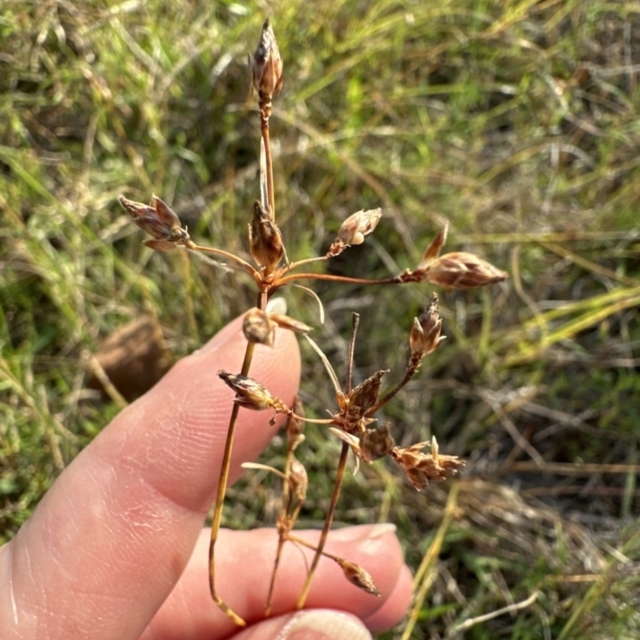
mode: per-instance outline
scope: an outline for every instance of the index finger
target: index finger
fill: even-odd
[[[14,539],[0,550],[0,583],[8,586],[0,592],[0,615],[5,639],[39,637],[55,638],[88,637],[94,639],[137,638],[176,583],[188,560],[216,490],[233,395],[216,374],[220,368],[239,372],[246,343],[237,320],[200,351],[178,363],[156,387],[122,412],[64,472]],[[297,389],[300,371],[298,344],[290,332],[279,331],[275,349],[257,346],[250,373],[278,397],[290,404]],[[239,463],[256,457],[269,441],[277,426],[269,427],[267,413],[240,410],[231,479],[240,473]]]

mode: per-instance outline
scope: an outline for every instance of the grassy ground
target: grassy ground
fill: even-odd
[[[636,638],[640,632],[638,589],[638,442],[640,438],[640,331],[636,314],[640,301],[640,8],[636,3],[595,0],[393,2],[205,2],[8,2],[0,19],[0,542],[11,538],[59,472],[118,410],[118,404],[86,389],[86,365],[108,334],[142,313],[158,317],[176,359],[194,349],[253,298],[243,279],[221,273],[178,252],[152,255],[115,201],[120,193],[145,201],[153,191],[174,205],[194,238],[246,253],[245,226],[255,197],[258,130],[249,104],[246,54],[254,49],[265,13],[272,17],[285,63],[285,89],[274,114],[279,215],[290,256],[298,258],[325,250],[343,218],[358,209],[382,206],[385,216],[374,236],[330,265],[335,272],[382,276],[411,266],[446,219],[451,223],[447,248],[472,250],[511,273],[508,284],[479,292],[441,294],[447,341],[386,415],[400,444],[436,435],[443,450],[469,459],[463,481],[418,494],[380,465],[348,480],[339,518],[343,522],[396,521],[413,567],[424,563],[413,638]],[[407,328],[430,294],[422,286],[386,291],[321,285],[329,320],[314,333],[339,369],[343,364],[351,310],[363,316],[356,363],[361,378],[380,368],[402,369]],[[274,517],[268,482],[253,476],[232,492],[227,525],[252,526]],[[318,524],[328,500],[327,472],[335,463],[336,446],[310,431],[307,464],[314,488],[303,523]],[[308,352],[303,395],[309,409],[321,412],[335,404],[318,359]],[[308,298],[291,291],[287,296],[291,314],[317,324]],[[283,454],[276,446],[264,459],[277,463]],[[510,606],[511,611],[486,620],[479,617]],[[245,496],[264,495],[261,505]]]

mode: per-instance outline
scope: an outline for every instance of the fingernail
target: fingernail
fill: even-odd
[[[380,524],[369,525],[353,526],[335,530],[331,532],[331,539],[335,541],[340,541],[344,542],[373,540],[390,533],[394,533],[397,529],[396,525],[391,523],[378,523]]]
[[[328,610],[317,609],[315,610],[303,611],[295,615],[277,636],[277,640],[372,640],[372,636],[359,619],[345,613]]]

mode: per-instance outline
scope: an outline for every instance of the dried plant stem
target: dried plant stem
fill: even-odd
[[[323,255],[325,256],[317,256],[293,262],[288,265],[288,270],[291,271],[303,265],[329,260],[329,256]]]
[[[288,534],[285,539],[287,540],[306,547],[315,551],[317,550],[317,546],[310,542],[306,540],[295,535]],[[325,551],[321,551],[322,555],[336,561],[340,559],[339,557]]]
[[[292,274],[278,279],[278,286],[280,287],[288,283],[298,280],[318,280],[363,285],[372,285],[401,284],[409,281],[402,280],[402,276],[395,276],[388,278],[377,280],[357,278],[358,277],[339,276],[331,274],[321,273],[302,273],[298,274]],[[289,265],[292,267],[295,265]]]
[[[213,254],[224,258],[236,263],[245,271],[253,276],[256,281],[260,282],[260,274],[251,264],[232,254],[220,249],[198,245],[190,241],[184,246],[189,250],[195,252]]]
[[[373,415],[393,398],[411,379],[416,372],[418,368],[417,366],[409,366],[402,380],[397,385],[375,404],[375,406],[368,410],[367,415]]]
[[[266,176],[268,199],[268,203],[271,215],[271,219],[275,221],[275,199],[274,186],[273,169],[271,147],[270,141],[269,118],[265,109],[261,111],[261,132],[264,143],[266,170]]]
[[[282,505],[280,515],[280,520],[278,530],[278,545],[271,576],[269,589],[265,611],[265,617],[270,616],[271,612],[276,577],[278,570],[283,547],[289,532],[295,521],[293,517],[287,518],[290,504],[291,490],[289,479],[293,452],[288,450],[285,466],[282,499]],[[288,526],[283,525],[286,521]],[[297,516],[298,508],[295,515]]]
[[[233,444],[239,411],[239,405],[234,403],[229,423],[225,445],[212,523],[209,551],[209,584],[212,597],[221,610],[239,626],[246,626],[245,621],[228,607],[217,594],[215,588],[215,548],[220,528],[225,495],[228,482]],[[242,375],[247,375],[253,358],[255,345],[248,341],[241,371]]]
[[[305,604],[318,563],[323,553],[324,546],[333,521],[334,514],[343,481],[350,448],[348,444],[343,443],[339,460],[330,504],[323,528],[313,560],[297,602],[296,609],[302,609]]]

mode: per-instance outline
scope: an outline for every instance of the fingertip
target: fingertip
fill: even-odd
[[[256,624],[233,636],[233,640],[271,640],[275,638],[279,640],[371,640],[371,634],[358,618],[345,612],[328,609],[316,609],[301,611],[268,619]]]

